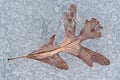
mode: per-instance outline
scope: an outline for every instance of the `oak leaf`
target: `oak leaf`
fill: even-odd
[[[50,38],[48,43],[40,47],[39,49],[32,52],[26,56],[22,56],[14,58],[11,58],[7,60],[12,60],[20,58],[28,58],[33,59],[44,62],[45,63],[47,63],[54,66],[58,68],[67,70],[68,68],[68,66],[63,59],[59,56],[59,52],[66,52],[71,54],[83,60],[87,65],[91,67],[93,66],[93,62],[95,62],[102,65],[109,65],[110,63],[110,61],[104,56],[96,52],[84,47],[80,44],[81,42],[88,39],[92,39],[96,38],[101,37],[101,34],[100,29],[102,29],[102,27],[97,19],[93,18],[90,21],[86,20],[80,33],[77,37],[75,34],[76,26],[76,5],[72,4],[71,5],[69,11],[64,13],[64,22],[65,36],[62,42],[63,43],[58,44],[54,44],[54,41],[55,35],[54,35]]]

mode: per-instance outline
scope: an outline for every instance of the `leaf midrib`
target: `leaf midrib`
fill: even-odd
[[[34,54],[34,56],[39,56],[37,55],[42,56],[45,56],[43,58],[51,56],[57,54],[58,52],[65,51],[62,49],[68,48],[66,47],[71,48],[69,47],[68,46],[73,44],[79,41],[80,42],[82,38],[81,37],[77,39],[76,40],[69,43],[63,46],[56,49],[51,50],[46,52],[43,52],[39,54]],[[54,53],[52,53],[53,51]],[[55,51],[56,52],[54,52],[54,51]],[[43,57],[41,57],[41,58],[42,58]]]

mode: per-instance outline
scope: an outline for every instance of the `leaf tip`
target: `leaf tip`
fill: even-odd
[[[99,64],[104,65],[109,65],[110,64],[110,60],[103,56],[104,55],[98,54],[94,54],[91,58],[93,61]]]

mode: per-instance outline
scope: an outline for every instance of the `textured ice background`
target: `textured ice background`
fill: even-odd
[[[0,0],[0,80],[119,80],[120,78],[120,0]],[[110,59],[111,63],[109,66],[102,66],[95,63],[93,67],[91,68],[86,65],[83,61],[71,55],[64,53],[60,53],[63,59],[67,62],[69,66],[69,70],[65,71],[66,70],[61,70],[54,67],[38,61],[29,59],[21,59],[8,62],[7,59],[9,58],[28,54],[34,50],[39,48],[39,47],[45,43],[47,43],[48,40],[51,35],[56,34],[55,44],[56,43],[60,43],[62,40],[64,36],[63,19],[63,13],[68,10],[69,6],[73,3],[77,5],[77,29],[76,34],[78,34],[83,24],[86,19],[90,20],[93,17],[98,19],[103,26],[104,27],[101,31],[102,33],[102,37],[98,39],[90,40],[88,40],[82,43],[84,47],[85,46],[106,56]]]

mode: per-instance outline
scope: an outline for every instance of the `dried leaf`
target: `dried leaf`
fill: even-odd
[[[54,34],[49,40],[48,43],[42,46],[37,50],[33,51],[33,52],[26,56],[22,56],[14,58],[11,58],[7,60],[12,60],[20,58],[28,58],[33,59],[44,62],[45,63],[52,65],[58,68],[67,70],[68,68],[68,66],[64,61],[59,55],[59,52],[66,52],[71,54],[83,60],[87,65],[91,67],[93,66],[93,62],[95,62],[101,65],[109,65],[110,63],[110,62],[107,58],[100,54],[96,52],[84,47],[81,45],[79,44],[83,41],[87,39],[92,39],[96,38],[101,37],[101,32],[99,31],[103,28],[102,27],[99,22],[100,21],[98,21],[94,18],[93,17],[90,21],[86,20],[82,29],[79,35],[77,36],[75,35],[76,25],[76,5],[72,4],[70,7],[69,11],[64,13],[64,22],[65,36],[62,42],[63,43],[61,43],[57,45],[54,44],[54,40],[55,36]]]

